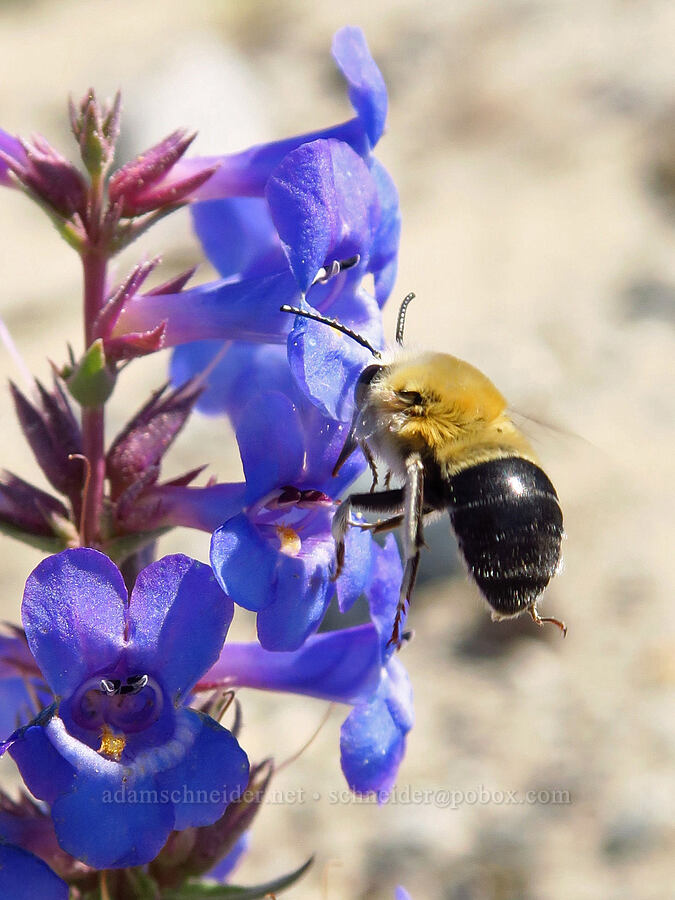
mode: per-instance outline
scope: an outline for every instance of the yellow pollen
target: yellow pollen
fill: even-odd
[[[280,551],[285,554],[292,557],[297,556],[301,548],[301,540],[297,532],[290,527],[277,525],[276,529],[280,544]]]
[[[126,737],[122,734],[115,734],[107,724],[103,724],[101,735],[101,744],[97,752],[115,761],[119,761],[126,744]]]

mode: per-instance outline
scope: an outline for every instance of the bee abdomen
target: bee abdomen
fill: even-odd
[[[528,460],[518,457],[505,457],[478,464],[462,471],[451,478],[448,487],[448,497],[451,522],[470,572],[491,607],[500,615],[507,616],[516,614],[531,606],[543,591],[559,567],[563,531],[562,514],[554,487],[542,469]]]

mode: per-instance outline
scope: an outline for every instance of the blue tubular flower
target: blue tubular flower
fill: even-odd
[[[198,228],[212,258],[228,274],[223,280],[175,293],[149,293],[128,298],[111,334],[117,340],[126,334],[147,333],[162,327],[165,347],[206,339],[240,340],[268,343],[283,343],[294,321],[278,308],[283,304],[298,305],[321,266],[359,254],[360,264],[344,274],[337,283],[312,289],[312,303],[325,312],[341,287],[354,290],[369,271],[378,279],[381,266],[388,271],[395,260],[397,239],[391,246],[383,246],[383,236],[392,235],[391,218],[398,216],[389,196],[379,197],[384,179],[375,177],[363,161],[348,145],[334,140],[318,140],[292,151],[269,176],[266,194],[267,204],[224,201],[219,216],[214,204],[209,204],[208,216],[198,217]],[[243,233],[242,252],[218,252],[218,242],[239,228]],[[238,263],[243,267],[233,275],[232,265]],[[245,212],[251,221],[241,222]]]
[[[148,334],[163,328],[164,346],[179,346],[195,341],[214,339],[274,343],[284,343],[294,321],[278,311],[281,304],[299,305],[320,268],[358,254],[360,263],[330,284],[312,288],[311,305],[326,314],[337,299],[342,298],[339,313],[348,325],[363,318],[364,306],[360,293],[361,280],[368,274],[374,277],[376,305],[382,306],[391,291],[396,270],[400,223],[398,196],[392,180],[370,152],[383,131],[387,107],[386,88],[359,29],[344,28],[335,37],[333,54],[348,82],[350,97],[358,116],[342,126],[251,149],[235,156],[178,162],[174,169],[205,166],[219,164],[216,173],[191,197],[196,232],[209,258],[224,279],[178,293],[151,293],[130,298],[121,312],[112,335],[121,341],[125,334]],[[376,332],[375,343],[382,344],[378,309],[373,303],[366,326]],[[310,392],[308,396],[320,405],[328,406]]]
[[[337,490],[343,482],[331,479],[331,470],[343,442],[343,425],[324,418],[308,403],[305,415],[287,394],[270,390],[253,395],[235,421],[246,482],[245,507],[240,514],[226,520],[212,535],[211,562],[218,581],[236,603],[256,612],[259,641],[268,650],[296,650],[320,623],[337,586],[330,580],[335,548],[330,529],[335,503],[324,490]],[[348,567],[337,583],[338,594],[361,592],[370,563],[370,554],[374,545],[369,534],[356,531],[349,537]],[[354,467],[346,472],[342,478],[354,478]]]
[[[233,612],[232,602],[222,594],[209,567],[181,555],[166,557],[141,572],[129,599],[119,570],[106,556],[91,549],[75,549],[45,559],[27,580],[22,612],[28,643],[49,685],[60,701],[10,738],[10,750],[31,793],[50,804],[60,847],[97,869],[145,864],[156,856],[171,831],[214,822],[248,781],[248,760],[232,735],[207,716],[183,707],[191,688],[220,652]]]
[[[42,900],[67,900],[69,890],[67,884],[58,877],[41,859],[18,847],[0,841],[0,896],[13,900],[31,900],[36,897]]]
[[[361,698],[343,724],[340,739],[342,769],[352,790],[361,793],[375,792],[381,801],[385,800],[395,781],[400,764],[405,752],[406,736],[414,721],[412,691],[406,670],[393,654],[394,648],[390,642],[402,573],[400,559],[393,536],[389,535],[385,544],[374,557],[369,594],[371,616],[378,632],[382,669],[377,691]]]
[[[342,768],[350,787],[361,793],[375,792],[381,800],[385,799],[392,786],[405,751],[406,736],[413,723],[412,694],[407,674],[388,643],[395,614],[402,570],[399,555],[392,535],[383,548],[377,547],[371,555],[365,590],[368,595],[373,623],[310,637],[301,649],[286,653],[268,652],[257,644],[229,644],[197,687],[204,689],[217,686],[246,687],[302,694],[336,702],[348,703],[354,707],[343,724],[340,743]],[[340,604],[343,609],[348,608],[351,598]]]
[[[254,147],[240,153],[224,156],[188,159],[178,163],[173,171],[182,177],[206,166],[218,166],[215,174],[192,194],[192,200],[203,201],[235,196],[255,197],[263,195],[269,177],[274,168],[291,152],[302,145],[320,139],[336,139],[349,145],[357,153],[367,159],[383,132],[387,113],[387,92],[383,78],[370,53],[362,30],[354,27],[344,27],[335,34],[332,48],[333,56],[347,83],[350,100],[358,116],[337,126]]]

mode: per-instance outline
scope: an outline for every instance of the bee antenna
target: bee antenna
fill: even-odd
[[[351,338],[365,348],[370,351],[375,358],[381,358],[381,354],[374,348],[366,338],[336,320],[325,317],[319,314],[285,304],[280,307],[280,311],[289,313],[309,319],[327,325]]]
[[[399,345],[403,344],[404,329],[407,309],[411,301],[415,298],[415,294],[411,292],[402,300],[398,315],[395,335],[396,341]]]

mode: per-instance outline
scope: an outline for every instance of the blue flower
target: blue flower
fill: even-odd
[[[376,793],[381,800],[385,800],[394,783],[405,752],[406,736],[413,723],[412,693],[407,674],[389,642],[397,604],[398,590],[402,573],[400,558],[392,535],[382,547],[376,547],[373,553],[365,591],[369,599],[372,623],[309,637],[303,647],[293,652],[279,653],[270,652],[255,644],[228,644],[216,663],[202,679],[202,687],[237,686],[295,693],[352,705],[352,709],[342,726],[340,739],[342,768],[350,788],[360,793]],[[345,611],[353,601],[351,596],[341,607]]]
[[[203,350],[183,346],[206,340],[284,343],[295,322],[278,307],[301,304],[319,270],[337,260],[359,255],[359,263],[325,285],[314,285],[311,292],[311,306],[361,329],[377,347],[383,344],[379,309],[390,294],[396,272],[400,222],[398,194],[391,178],[371,153],[384,128],[387,104],[385,85],[359,29],[345,28],[336,34],[333,53],[347,81],[357,117],[340,126],[254,148],[234,156],[181,161],[175,168],[219,164],[216,173],[194,194],[192,207],[195,229],[209,259],[221,274],[222,280],[176,293],[154,292],[133,297],[124,305],[113,334],[121,340],[125,333],[151,333],[162,327],[165,346],[178,347],[173,368],[194,375],[194,359],[203,357]],[[305,343],[294,335],[288,346],[289,359],[307,396],[328,414],[347,420],[351,396],[351,379],[364,358],[345,339],[338,347],[337,357],[346,351],[347,386],[336,386],[340,371],[333,340],[328,356],[331,362],[329,396],[324,398],[322,382],[311,374],[317,354],[304,365]],[[367,294],[361,284],[365,275],[374,277],[374,297]]]
[[[193,192],[192,200],[201,201],[236,196],[261,197],[271,173],[288,154],[302,145],[321,139],[335,139],[347,144],[359,155],[368,160],[384,129],[388,104],[386,87],[382,76],[370,53],[362,30],[355,27],[344,27],[335,34],[332,48],[333,56],[347,83],[350,100],[357,114],[355,118],[336,126],[253,147],[237,154],[181,160],[173,169],[173,178],[184,177],[207,166],[218,166],[217,170],[206,183]]]
[[[365,274],[373,274],[377,284],[391,283],[389,275],[379,277],[395,265],[399,237],[390,220],[398,216],[397,196],[390,180],[385,196],[381,196],[383,182],[348,145],[335,140],[318,140],[293,150],[269,176],[265,204],[256,200],[222,201],[207,205],[206,213],[195,212],[198,232],[212,258],[226,273],[222,280],[174,293],[152,292],[131,297],[125,303],[111,335],[118,339],[129,333],[147,333],[163,326],[164,346],[175,346],[203,339],[237,340],[268,343],[284,343],[294,320],[278,308],[283,304],[298,305],[320,269],[336,260],[359,255],[359,264],[332,283],[312,289],[312,303],[324,312],[332,308],[332,302],[341,292],[354,294]],[[231,247],[241,244],[241,251],[213,249],[216,244],[227,240]]]
[[[0,840],[0,896],[9,900],[29,900],[34,897],[43,900],[67,900],[69,892],[67,884],[63,881],[40,859],[27,851]]]
[[[6,742],[31,793],[50,804],[58,840],[63,849],[97,869],[140,865],[154,859],[171,831],[214,822],[247,784],[249,762],[233,736],[209,717],[184,706],[195,683],[219,654],[233,613],[232,603],[220,590],[209,567],[181,555],[166,557],[142,570],[129,599],[119,569],[104,555],[91,549],[75,549],[45,559],[27,580],[21,613],[29,645],[57,701]]]
[[[211,537],[211,563],[221,586],[237,604],[256,612],[259,642],[269,650],[295,650],[317,629],[336,590],[348,602],[363,590],[371,563],[370,558],[374,544],[369,534],[355,530],[350,534],[346,569],[335,584],[331,579],[335,553],[330,524],[337,504],[326,491],[338,491],[347,479],[355,476],[354,464],[337,480],[330,475],[344,439],[344,425],[326,418],[308,402],[294,402],[288,394],[270,390],[253,395],[236,420],[236,432],[246,480],[243,509],[236,515],[225,519]],[[291,379],[286,365],[286,379]]]

